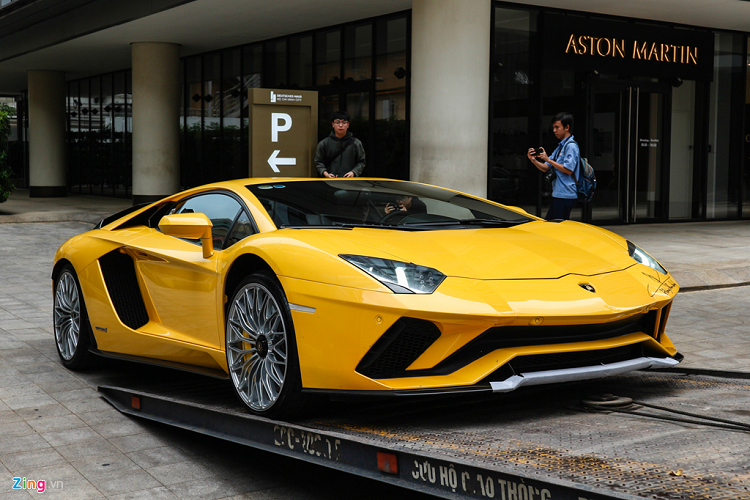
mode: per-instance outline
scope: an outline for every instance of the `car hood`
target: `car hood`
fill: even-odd
[[[308,234],[308,242],[332,254],[357,254],[403,261],[434,268],[449,276],[478,279],[544,279],[557,278],[570,274],[590,276],[624,269],[633,265],[635,261],[629,257],[625,240],[611,233],[605,232],[593,226],[568,221],[560,223],[544,222],[532,222],[509,228],[479,228],[419,231],[406,231],[370,228],[356,228],[351,230],[305,229],[300,233],[315,232],[317,237]]]

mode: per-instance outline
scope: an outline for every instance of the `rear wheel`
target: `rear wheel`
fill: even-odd
[[[72,370],[78,369],[87,365],[90,357],[88,350],[90,343],[91,330],[79,282],[72,265],[66,264],[55,281],[53,323],[57,350],[63,365]]]
[[[225,340],[227,363],[235,391],[244,404],[255,414],[272,417],[289,416],[302,410],[307,400],[301,393],[301,379],[293,325],[290,310],[282,288],[274,276],[267,273],[254,273],[245,278],[239,285],[232,296],[227,316]]]

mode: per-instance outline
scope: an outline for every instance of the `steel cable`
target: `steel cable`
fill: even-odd
[[[611,411],[626,414],[635,415],[676,422],[709,426],[720,428],[750,432],[750,424],[746,423],[688,412],[667,407],[655,405],[640,401],[635,401],[629,398],[620,397],[609,394],[598,396],[594,396],[581,402],[585,408],[603,411]],[[683,415],[691,418],[685,418],[649,413],[639,412],[635,407],[636,405],[661,411]]]
[[[612,411],[625,414],[635,415],[683,423],[710,426],[720,428],[750,432],[750,426],[741,423],[737,424],[727,424],[718,422],[706,421],[702,421],[678,417],[674,417],[667,415],[662,415],[643,413],[631,410],[610,407],[610,408],[601,409],[605,411]],[[706,418],[700,416],[696,418]]]
[[[746,430],[750,430],[750,424],[730,420],[726,419],[722,419],[717,417],[705,416],[699,414],[658,406],[643,402],[634,401],[635,404],[664,411],[683,415],[696,418],[718,422],[742,428]]]

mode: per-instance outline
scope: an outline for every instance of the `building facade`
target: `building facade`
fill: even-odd
[[[674,12],[669,2],[635,0],[626,6],[582,0],[560,3],[538,0],[516,3],[482,0],[395,0],[387,2],[351,1],[344,9],[329,1],[288,0],[272,4],[235,0],[158,1],[131,0],[115,10],[105,1],[16,0],[0,4],[0,96],[14,99],[18,114],[12,154],[15,178],[35,196],[58,196],[70,192],[125,197],[144,202],[186,187],[248,175],[248,89],[256,87],[314,90],[319,94],[319,137],[330,132],[330,111],[343,108],[353,116],[350,129],[364,143],[369,160],[365,175],[416,180],[470,192],[541,215],[550,203],[540,174],[524,155],[529,147],[543,147],[550,153],[557,144],[549,129],[552,116],[563,110],[574,114],[574,137],[597,173],[598,187],[593,202],[575,207],[572,218],[598,224],[636,223],[750,218],[750,77],[749,40],[740,20],[750,15],[750,3],[719,0],[707,12],[696,0],[687,0],[681,12]]]

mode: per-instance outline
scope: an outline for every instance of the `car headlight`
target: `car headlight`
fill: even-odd
[[[410,263],[391,260],[357,255],[341,254],[341,258],[359,268],[383,284],[396,293],[405,293],[428,294],[432,293],[446,277],[445,275],[435,269]]]
[[[627,240],[629,254],[633,259],[642,264],[652,268],[663,274],[667,275],[667,271],[652,257],[638,246],[631,242]]]

